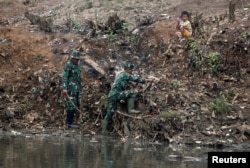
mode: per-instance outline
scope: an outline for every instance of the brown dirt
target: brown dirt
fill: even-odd
[[[244,123],[239,118],[229,121],[225,119],[224,124],[229,125],[239,124],[248,126],[249,122],[250,97],[249,54],[249,42],[242,41],[244,33],[249,32],[250,24],[242,19],[249,14],[249,10],[242,11],[242,4],[237,2],[237,21],[230,25],[226,20],[221,20],[217,27],[213,17],[224,15],[228,5],[226,0],[203,1],[195,0],[187,2],[177,1],[143,1],[139,3],[128,1],[119,3],[110,1],[101,4],[97,1],[93,1],[93,8],[86,9],[87,3],[80,1],[63,1],[56,0],[46,1],[42,0],[38,1],[16,1],[0,0],[0,64],[0,109],[2,114],[0,123],[7,129],[20,129],[55,130],[63,127],[64,120],[63,109],[63,99],[60,94],[60,75],[63,65],[67,60],[67,56],[73,48],[81,48],[107,72],[109,68],[119,64],[123,61],[128,59],[134,61],[142,71],[138,73],[147,78],[149,74],[161,79],[158,83],[152,86],[147,93],[141,93],[141,87],[137,88],[140,94],[146,97],[140,97],[139,108],[144,111],[143,115],[147,115],[149,111],[156,112],[154,107],[147,105],[155,101],[163,114],[167,112],[167,117],[155,115],[145,121],[122,117],[116,114],[112,130],[123,138],[129,134],[133,137],[162,141],[205,140],[207,145],[212,141],[217,142],[216,138],[226,135],[226,131],[222,132],[219,126],[219,120],[211,117],[211,111],[209,107],[209,102],[220,94],[222,94],[221,90],[213,87],[214,83],[223,86],[223,94],[234,88],[236,93],[233,97],[228,98],[229,103],[233,106],[233,116],[239,117],[238,113],[243,113]],[[203,36],[207,40],[210,36],[214,35],[209,45],[201,44],[200,49],[205,49],[209,54],[218,51],[223,57],[221,64],[224,70],[217,76],[212,76],[208,72],[206,65],[197,70],[190,68],[190,56],[188,47],[177,48],[174,36],[175,19],[183,9],[194,13],[202,11],[204,15],[201,22],[205,24]],[[136,45],[123,46],[124,39],[122,35],[118,35],[117,40],[113,42],[99,37],[90,38],[86,33],[66,32],[66,19],[70,18],[80,24],[84,29],[88,30],[87,20],[96,20],[95,14],[99,23],[105,23],[110,13],[117,13],[123,19],[130,23],[129,29],[133,30],[147,16],[151,16],[154,23],[146,26],[141,30]],[[84,66],[84,73],[85,93],[83,102],[85,114],[81,114],[80,123],[85,130],[99,131],[101,119],[105,112],[106,96],[113,78],[109,79],[109,74],[103,79],[93,77]],[[53,33],[47,33],[40,31],[37,25],[33,25],[23,16],[26,11],[42,16],[48,16],[53,18],[55,27]],[[16,110],[14,119],[5,120],[4,113],[7,107],[12,107]],[[242,131],[234,127],[234,133],[229,137],[238,142],[237,136]],[[197,113],[193,108],[199,103],[201,119],[196,121]],[[187,121],[185,130],[188,138],[182,138],[183,121]],[[173,89],[172,84],[180,80],[181,86]],[[201,36],[195,33],[194,39],[201,42]],[[110,56],[110,48],[116,53],[115,59]],[[205,129],[213,124],[214,130],[209,132]],[[144,53],[147,58],[145,62],[140,59]],[[129,127],[130,132],[126,134],[125,127]],[[44,81],[45,76],[49,78],[49,82]],[[222,34],[220,30],[227,30]],[[113,59],[118,60],[113,63]]]

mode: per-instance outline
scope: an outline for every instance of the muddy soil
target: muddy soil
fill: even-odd
[[[191,145],[223,146],[238,143],[249,143],[250,129],[249,125],[250,109],[250,71],[249,67],[250,61],[250,15],[249,2],[245,1],[236,2],[235,21],[230,21],[228,15],[228,0],[205,1],[193,0],[188,2],[171,0],[167,1],[92,1],[30,0],[0,0],[0,64],[0,126],[2,130],[8,132],[61,134],[65,130],[65,135],[73,130],[67,130],[64,126],[65,113],[64,98],[61,94],[61,72],[70,52],[75,48],[82,50],[84,54],[80,63],[83,70],[83,76],[84,90],[81,96],[81,111],[77,120],[82,129],[75,131],[84,134],[95,134],[100,132],[100,123],[105,113],[107,102],[107,95],[114,78],[113,68],[120,70],[123,62],[129,60],[135,63],[136,67],[135,73],[144,77],[153,77],[157,79],[155,83],[151,84],[133,86],[138,92],[138,99],[137,108],[143,112],[138,116],[128,115],[121,104],[110,125],[110,135],[120,136],[123,141],[129,138],[150,141],[177,143],[183,143]],[[192,13],[192,20],[194,31],[193,37],[180,45],[174,35],[176,20],[182,10],[187,10]],[[108,23],[108,17],[117,14],[120,25],[120,30]]]

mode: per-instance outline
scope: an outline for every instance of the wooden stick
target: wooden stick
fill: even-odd
[[[67,94],[67,98],[76,109],[78,111],[81,113],[83,113],[74,103]]]
[[[239,94],[240,93],[237,93],[232,100],[232,104],[234,104],[235,100],[238,98]]]
[[[119,111],[116,111],[117,113],[127,117],[131,117],[130,118],[142,120],[142,119],[151,117],[151,115],[148,115],[136,117],[128,114],[123,113]]]
[[[96,120],[94,123],[96,125],[99,120],[101,113],[101,111],[100,111]]]

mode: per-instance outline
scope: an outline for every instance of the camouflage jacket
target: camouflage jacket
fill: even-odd
[[[81,86],[82,88],[81,81],[81,70],[79,66],[72,63],[72,61],[69,61],[65,64],[62,76],[63,88],[65,90],[67,90],[73,92],[80,92]]]
[[[124,91],[130,89],[129,86],[129,81],[130,81],[138,83],[145,83],[145,79],[143,78],[138,77],[130,74],[124,71],[122,71],[122,72],[118,74],[111,88],[111,91],[109,93],[109,97],[113,96],[122,91]]]

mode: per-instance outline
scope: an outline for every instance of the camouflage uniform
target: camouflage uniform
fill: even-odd
[[[104,120],[108,121],[111,120],[112,116],[116,110],[117,108],[117,102],[121,100],[125,100],[129,98],[134,98],[136,95],[134,91],[130,89],[128,85],[129,81],[135,82],[138,83],[145,83],[145,79],[132,75],[124,71],[119,74],[118,75],[115,80],[110,92],[109,93],[108,98],[109,96],[107,111],[106,115],[104,119]]]
[[[72,62],[72,59],[65,64],[62,77],[63,86],[63,90],[67,90],[68,91],[68,95],[69,97],[76,106],[79,107],[80,103],[79,102],[79,94],[82,87],[81,84],[81,71],[80,67]],[[69,99],[68,101],[68,98],[66,101],[66,106],[67,116],[66,123],[68,124],[72,124],[73,122],[74,117],[76,109]],[[80,53],[78,58],[79,60],[80,55]],[[71,57],[74,58],[76,57]]]

